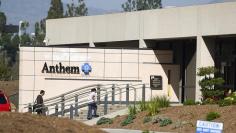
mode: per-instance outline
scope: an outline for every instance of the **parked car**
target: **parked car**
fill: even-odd
[[[10,102],[7,96],[0,90],[0,112],[3,111],[11,111],[11,107]]]

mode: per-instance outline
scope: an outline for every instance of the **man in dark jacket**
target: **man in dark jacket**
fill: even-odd
[[[44,112],[43,113],[44,107],[43,109],[44,104],[43,97],[45,93],[45,91],[43,90],[41,90],[39,95],[37,97],[36,102],[37,106],[35,110],[37,113],[38,114],[43,114]]]

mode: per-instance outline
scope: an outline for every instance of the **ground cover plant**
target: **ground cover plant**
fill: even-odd
[[[220,114],[217,112],[209,112],[206,117],[207,122],[208,121],[211,121],[220,117]]]
[[[133,123],[133,120],[137,117],[133,115],[128,115],[126,119],[125,119],[121,122],[121,126],[127,126],[129,124]]]
[[[103,117],[99,119],[96,124],[98,125],[107,124],[112,124],[113,122],[113,120],[109,118],[108,118]]]

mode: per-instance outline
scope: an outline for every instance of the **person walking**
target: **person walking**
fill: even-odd
[[[88,104],[88,112],[87,119],[89,120],[93,118],[91,117],[98,117],[97,112],[96,98],[97,96],[96,90],[94,87],[92,90],[91,88],[91,93],[89,95],[88,101],[89,99]]]
[[[35,109],[35,111],[38,112],[36,113],[40,115],[44,114],[45,116],[44,105],[43,96],[45,95],[45,91],[43,90],[41,90],[39,95],[37,96],[36,101],[36,105],[37,105]]]

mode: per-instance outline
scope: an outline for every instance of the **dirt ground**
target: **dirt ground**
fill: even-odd
[[[120,125],[121,121],[125,119],[126,116],[122,116],[118,117],[114,120],[113,124],[97,126],[97,127],[116,128],[124,128],[133,129],[154,131],[171,132],[188,133],[192,133],[196,132],[196,121],[199,120],[205,120],[206,115],[208,112],[215,111],[221,114],[220,118],[214,120],[212,121],[219,122],[223,122],[224,126],[224,132],[227,133],[235,133],[236,131],[236,106],[219,107],[218,105],[198,105],[194,106],[187,106],[171,107],[164,109],[163,108],[159,114],[158,113],[159,116],[168,117],[173,121],[173,123],[167,126],[163,127],[159,127],[159,124],[152,124],[151,122],[143,124],[143,119],[147,114],[147,112],[142,112],[136,115],[136,118],[133,123],[123,127]],[[179,121],[184,121],[188,124],[184,124],[181,126],[176,126],[178,122]]]
[[[34,115],[24,113],[0,113],[0,133],[104,133],[106,132],[102,131],[95,127],[91,127],[77,121],[75,121],[63,118],[49,117]]]
[[[19,81],[17,80],[15,81],[0,81],[0,90],[3,90],[8,96],[12,95],[16,93],[18,93],[19,89]]]

